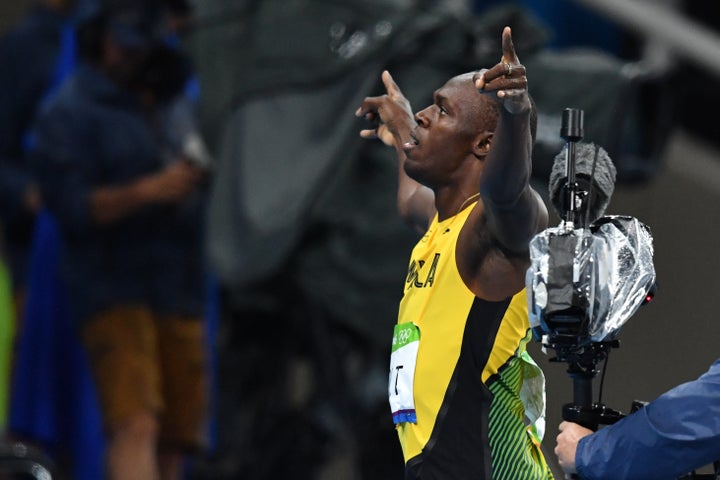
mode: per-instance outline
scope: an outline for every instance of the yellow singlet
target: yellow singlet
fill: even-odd
[[[413,322],[419,328],[419,342],[414,374],[413,398],[417,422],[402,422],[397,425],[409,478],[460,480],[480,479],[511,480],[551,479],[552,475],[524,420],[525,409],[520,399],[524,368],[520,356],[530,336],[525,290],[502,302],[490,302],[479,299],[466,287],[457,269],[455,249],[460,230],[472,210],[469,206],[457,215],[440,222],[436,216],[427,232],[413,250],[399,312],[399,324]]]

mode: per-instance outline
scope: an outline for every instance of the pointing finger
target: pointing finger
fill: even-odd
[[[388,70],[384,70],[381,77],[386,89],[388,96],[394,97],[401,93],[400,89],[392,77]]]
[[[506,63],[520,63],[515,51],[514,46],[512,39],[512,34],[510,26],[506,26],[503,31],[502,36],[502,48],[503,52],[502,59]]]

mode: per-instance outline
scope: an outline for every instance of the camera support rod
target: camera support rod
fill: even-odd
[[[567,181],[565,194],[566,198],[565,204],[566,208],[565,214],[563,219],[566,230],[572,231],[574,228],[575,215],[577,211],[577,185],[575,177],[575,143],[583,139],[583,132],[584,110],[568,108],[563,110],[560,136],[567,142],[566,157],[566,171]]]

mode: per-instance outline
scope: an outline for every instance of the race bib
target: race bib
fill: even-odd
[[[414,392],[414,376],[420,337],[420,329],[412,323],[395,324],[392,345],[388,390],[388,394],[394,423],[410,422],[417,423],[413,392]]]

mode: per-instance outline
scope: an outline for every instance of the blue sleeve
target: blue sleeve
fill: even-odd
[[[720,360],[716,360],[706,373],[696,380],[674,388],[643,408],[615,424],[604,428],[580,441],[576,453],[576,468],[581,478],[588,480],[615,480],[647,478],[657,480],[672,479],[720,459]]]

